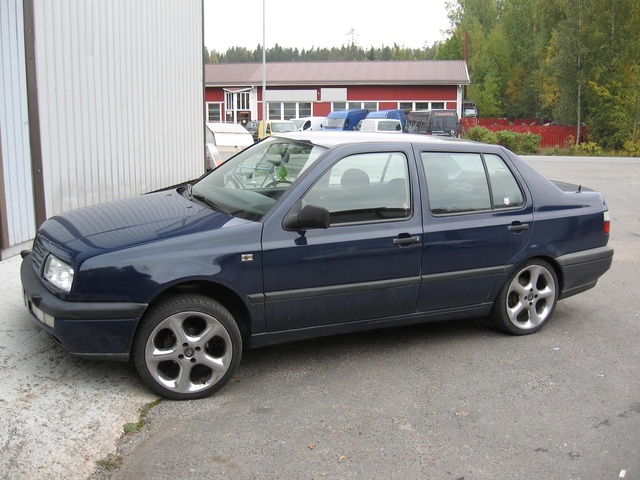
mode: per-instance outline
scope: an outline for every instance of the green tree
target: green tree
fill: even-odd
[[[590,132],[594,140],[604,148],[620,150],[628,142],[636,142],[640,112],[638,101],[640,90],[640,35],[638,31],[638,25],[640,21],[640,6],[637,1],[620,0],[616,2],[589,2],[588,20],[589,24],[587,43],[591,60],[585,94],[589,108],[585,116],[590,126]]]

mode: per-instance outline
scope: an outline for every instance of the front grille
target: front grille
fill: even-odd
[[[41,273],[42,264],[44,261],[47,252],[44,246],[41,241],[39,236],[37,235],[33,245],[32,254],[32,262],[34,270],[39,274]]]

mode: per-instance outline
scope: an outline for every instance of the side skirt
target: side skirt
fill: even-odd
[[[301,340],[354,332],[393,327],[397,327],[423,323],[467,318],[482,317],[488,315],[492,307],[493,303],[483,303],[483,304],[407,315],[345,323],[274,332],[256,334],[251,336],[250,343],[246,348],[255,348]]]

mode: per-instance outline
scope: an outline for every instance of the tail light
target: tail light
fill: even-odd
[[[610,233],[610,214],[608,210],[606,210],[605,209],[603,219],[604,219],[603,226],[605,235]]]

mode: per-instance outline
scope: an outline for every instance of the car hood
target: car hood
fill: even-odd
[[[38,240],[44,247],[69,261],[80,260],[97,254],[169,238],[220,228],[234,224],[247,222],[217,211],[185,198],[176,189],[148,194],[133,198],[105,203],[66,212],[48,219],[41,227]]]

